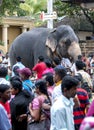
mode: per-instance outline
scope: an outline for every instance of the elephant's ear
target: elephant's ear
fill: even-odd
[[[56,52],[55,51],[57,45],[56,34],[56,29],[55,29],[53,30],[52,30],[48,36],[47,40],[46,41],[46,46],[51,49],[52,52]]]

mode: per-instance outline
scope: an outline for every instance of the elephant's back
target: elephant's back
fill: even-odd
[[[25,32],[21,34],[14,40],[12,44],[14,45],[12,46],[18,47],[18,43],[20,47],[22,43],[22,46],[25,46],[23,47],[28,46],[28,44],[34,44],[32,45],[36,44],[37,40],[39,42],[41,39],[43,42],[43,39],[46,39],[48,35],[49,31],[49,29],[45,28],[35,28],[27,32]]]

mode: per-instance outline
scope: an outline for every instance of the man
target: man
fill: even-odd
[[[3,106],[0,104],[0,130],[13,130],[11,128],[11,124],[10,123],[6,112]]]
[[[0,67],[0,84],[5,84],[9,85],[9,81],[8,81],[5,79],[8,73],[8,69],[4,67]]]
[[[79,75],[73,76],[79,80],[79,85],[77,87],[77,97],[80,103],[81,104],[77,107],[74,107],[74,108],[73,112],[74,116],[75,130],[79,130],[80,124],[81,126],[82,121],[85,117],[85,111],[86,113],[88,109],[90,104],[89,102],[89,98],[87,92],[82,88],[81,87],[81,80],[82,80],[80,76],[81,75]]]
[[[10,106],[8,101],[10,100],[11,96],[11,90],[9,85],[5,84],[0,84],[0,103],[5,109],[7,113],[8,118],[11,119],[10,112]]]
[[[62,80],[64,77],[65,75],[66,77],[66,70],[63,66],[59,65],[55,67],[54,70],[54,77],[55,87],[52,93],[52,103],[54,103],[58,98],[58,97],[62,95],[61,88],[61,84]]]
[[[82,77],[82,81],[83,83],[87,83],[90,89],[91,89],[92,91],[93,87],[90,75],[86,72],[84,71],[85,63],[82,61],[77,60],[76,62],[77,74],[80,74]],[[92,92],[91,95],[92,97]],[[89,98],[91,98],[90,96]]]
[[[74,98],[76,94],[76,88],[78,84],[78,80],[75,78],[71,76],[65,76],[63,79],[61,86],[62,94],[58,99],[53,105],[51,109],[51,126],[50,130],[74,130],[74,126],[73,113],[73,108],[74,104],[72,98]]]
[[[42,78],[42,74],[45,69],[46,71],[46,64],[44,62],[44,57],[43,56],[39,56],[38,59],[38,63],[33,67],[32,71],[36,72],[37,76],[37,79],[41,79]]]
[[[17,58],[16,56],[16,61],[17,63],[13,65],[12,70],[12,77],[16,75],[15,74],[13,71],[15,66],[19,67],[19,69],[22,69],[26,67],[22,64],[21,59],[21,57],[19,55]]]

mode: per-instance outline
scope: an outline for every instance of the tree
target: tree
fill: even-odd
[[[93,34],[94,32],[94,9],[88,9],[81,6],[77,4],[73,3],[67,3],[63,2],[60,0],[54,0],[54,8],[58,14],[58,16],[68,15],[70,17],[77,17],[75,18],[79,17],[79,18],[84,15],[86,18],[91,24],[93,28]]]

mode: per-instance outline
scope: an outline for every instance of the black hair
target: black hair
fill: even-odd
[[[61,84],[61,88],[62,92],[64,92],[64,88],[67,88],[65,89],[69,90],[73,87],[76,87],[79,83],[79,82],[75,77],[69,76],[65,76],[63,79],[63,80]]]
[[[10,82],[12,86],[14,89],[18,89],[20,92],[22,89],[22,82],[18,76],[15,76],[10,78]]]
[[[45,59],[44,61],[46,65],[48,68],[52,67],[52,63],[50,59]]]
[[[56,65],[58,65],[62,62],[61,61],[58,57],[54,57],[54,59],[53,60]]]
[[[83,70],[85,66],[85,63],[83,61],[79,60],[77,60],[76,63],[75,63],[78,70]]]
[[[78,55],[78,60],[81,60],[82,59],[82,55]]]
[[[38,57],[39,61],[44,61],[44,57],[42,56],[40,56]]]
[[[5,67],[0,67],[0,77],[6,77],[6,76],[8,73],[8,69]]]
[[[14,66],[13,71],[16,76],[19,76],[19,72],[16,70],[19,69],[19,66]]]
[[[17,57],[16,58],[17,62],[21,62],[21,57],[19,56]]]
[[[53,74],[49,73],[45,76],[47,77],[45,79],[48,83],[49,81],[49,85],[52,86],[53,86],[54,83],[53,78]]]
[[[61,79],[66,76],[67,72],[65,68],[63,66],[59,65],[55,67],[54,70],[60,77]]]
[[[10,88],[10,86],[6,84],[0,84],[0,92],[3,93]]]
[[[46,95],[51,104],[51,101],[49,97],[47,89],[46,82],[47,81],[41,79],[37,81],[36,81],[35,85],[37,89],[38,86],[40,92]]]

